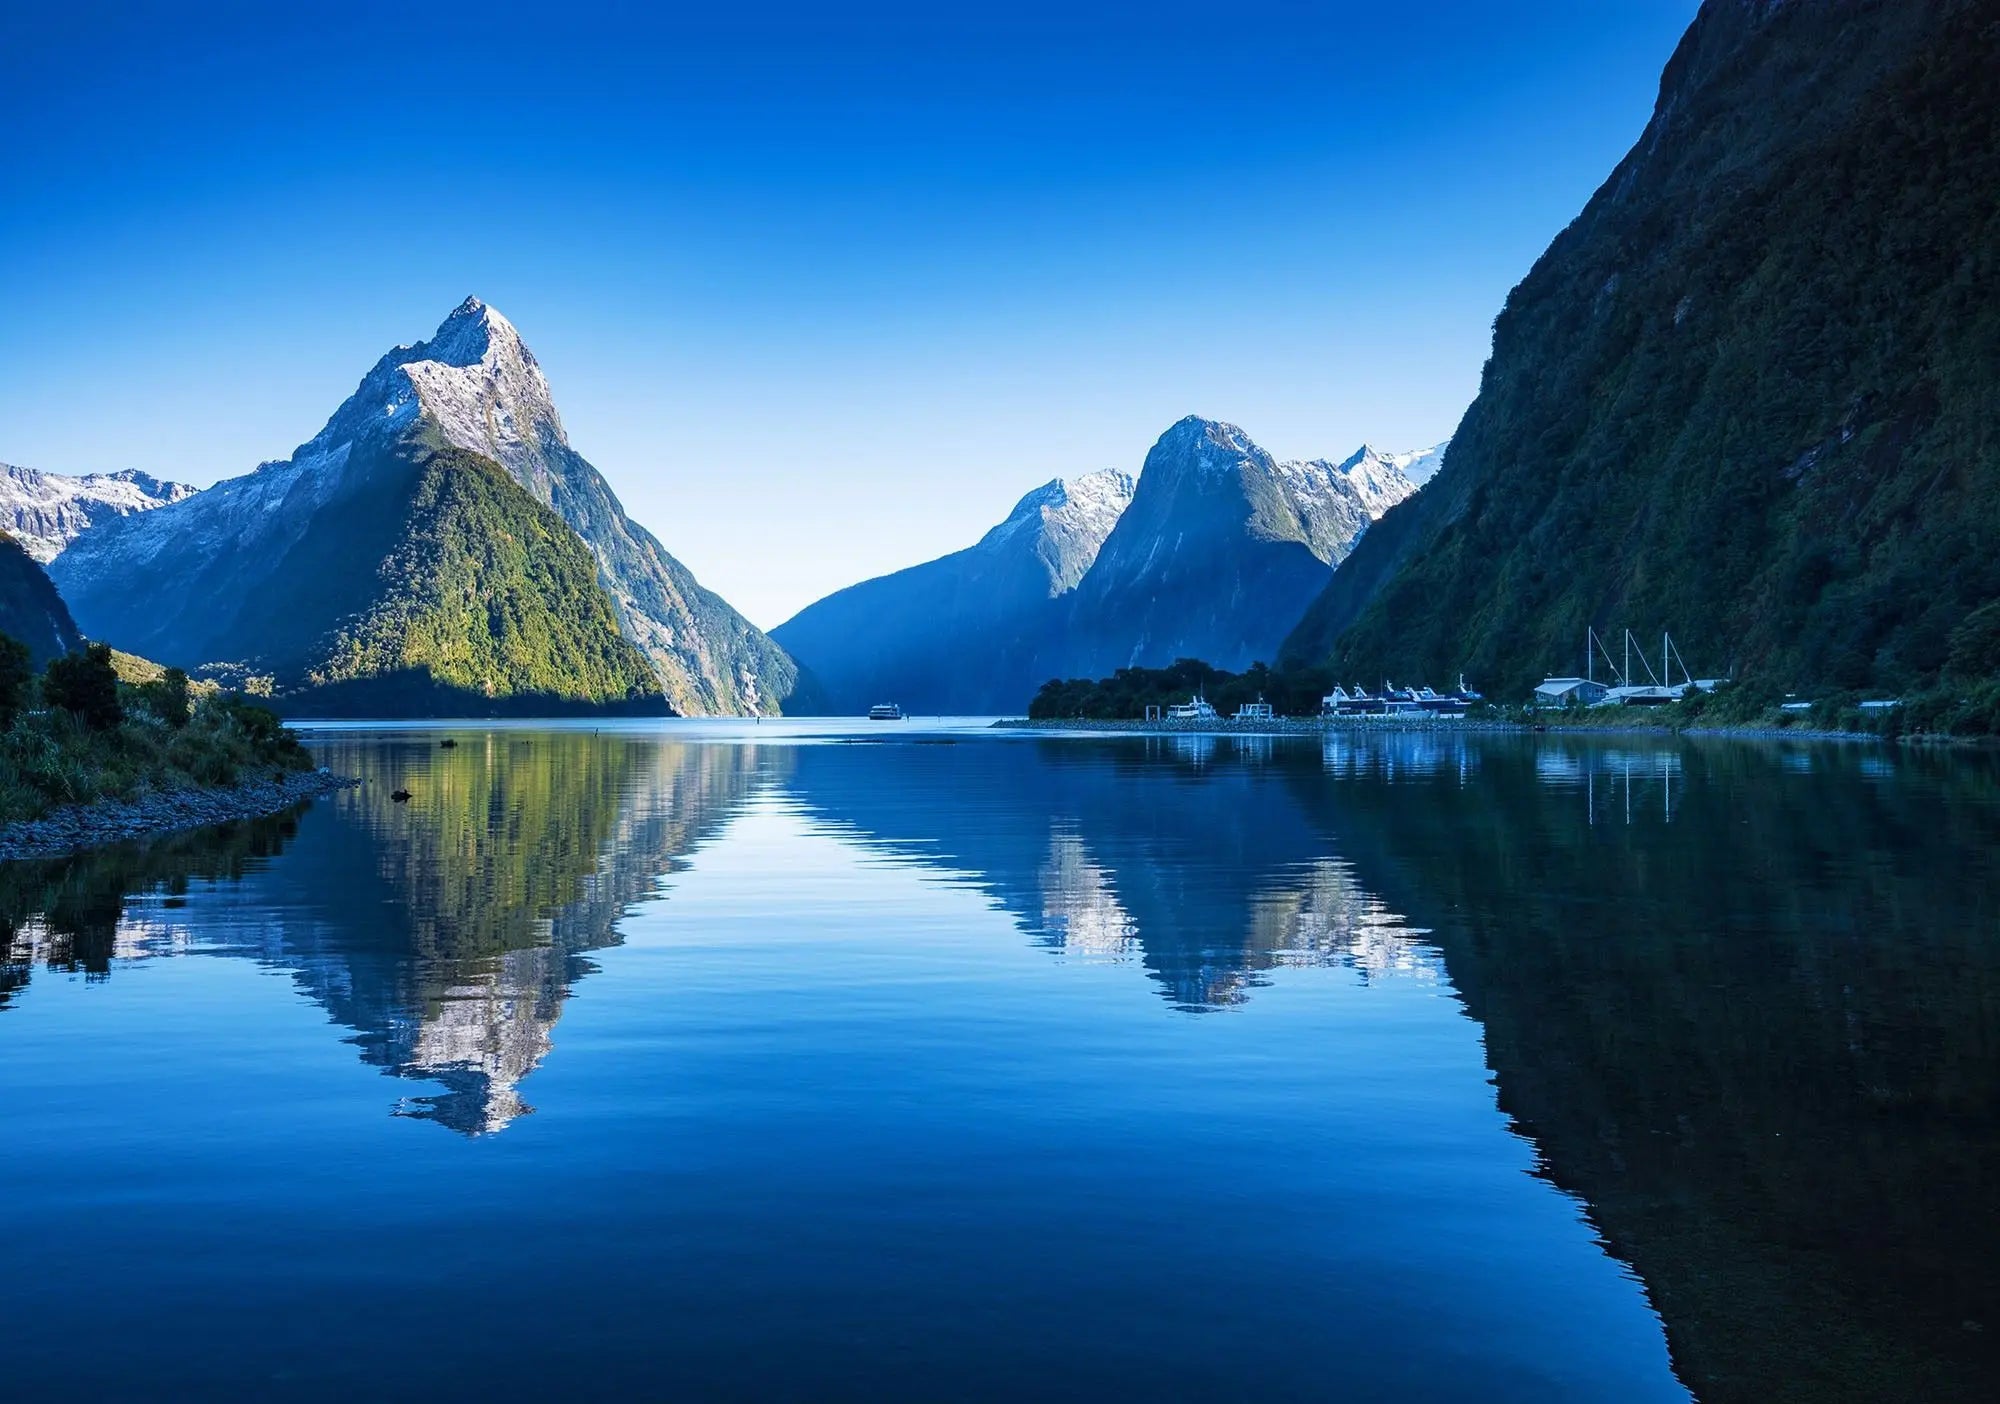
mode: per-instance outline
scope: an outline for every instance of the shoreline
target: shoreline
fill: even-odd
[[[1112,734],[1162,735],[1309,735],[1333,732],[1455,732],[1473,730],[1488,732],[1532,731],[1531,727],[1509,722],[1458,718],[1443,720],[1414,718],[1380,721],[1346,718],[1299,718],[1279,717],[1268,720],[1239,722],[1226,718],[1206,722],[1149,721],[1130,719],[1005,719],[992,723],[993,729]]]
[[[359,785],[360,781],[321,768],[286,774],[282,779],[254,781],[234,786],[175,790],[128,801],[109,799],[60,808],[39,819],[17,821],[0,828],[0,862],[63,857],[126,840],[142,840],[202,827],[272,815],[319,796]]]
[[[1461,732],[1527,735],[1607,735],[1855,742],[1912,746],[1957,746],[1979,743],[1971,738],[1921,735],[1890,738],[1864,732],[1751,725],[1676,726],[1625,721],[1560,721],[1538,724],[1497,719],[1460,719],[1278,718],[1267,721],[1172,722],[1125,719],[1006,719],[992,723],[994,729],[1122,735],[1218,735],[1431,734]]]

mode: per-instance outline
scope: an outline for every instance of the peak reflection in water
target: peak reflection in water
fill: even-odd
[[[754,748],[660,744],[572,732],[495,731],[440,750],[435,736],[332,735],[315,743],[321,763],[364,782],[300,814],[108,850],[62,862],[0,866],[0,919],[9,938],[0,1003],[26,983],[35,964],[107,975],[114,957],[134,959],[182,950],[188,933],[178,911],[195,888],[214,919],[205,928],[212,953],[247,956],[285,970],[346,1029],[365,1061],[397,1077],[442,1086],[400,1101],[395,1111],[475,1135],[496,1131],[530,1110],[520,1083],[547,1056],[563,999],[592,966],[587,953],[617,943],[616,922],[744,799],[757,763]],[[407,804],[389,798],[400,786],[413,792]]]
[[[972,876],[1041,944],[1072,957],[1140,962],[1175,1006],[1194,1011],[1238,1004],[1288,962],[1449,978],[1482,1027],[1502,1106],[1539,1147],[1547,1177],[1583,1198],[1613,1249],[1637,1268],[1665,1319],[1678,1370],[1704,1400],[1982,1398],[2000,1367],[2000,769],[1992,756],[1901,754],[1870,748],[1430,734],[1288,742],[1222,737],[1029,742],[1019,747],[825,749],[802,755],[790,782],[808,809],[871,847]]]
[[[1137,960],[1175,1007],[1196,1013],[1240,1003],[1278,966],[1340,963],[1376,973],[1430,971],[1436,962],[1416,931],[1365,891],[1280,779],[1286,769],[1318,764],[1317,752],[1259,737],[1174,737],[1103,743],[1055,740],[1011,744],[838,746],[801,749],[786,784],[809,814],[868,847],[976,877],[1038,943],[1068,958]]]

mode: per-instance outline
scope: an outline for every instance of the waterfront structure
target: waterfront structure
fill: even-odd
[[[1593,706],[1603,701],[1609,689],[1606,685],[1585,677],[1548,677],[1534,689],[1534,700],[1537,705],[1562,707],[1569,706]]]

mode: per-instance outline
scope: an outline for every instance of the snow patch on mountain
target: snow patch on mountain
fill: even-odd
[[[1148,456],[1146,474],[1191,475],[1191,482],[1212,484],[1232,474],[1239,479],[1251,514],[1247,527],[1253,536],[1267,540],[1298,539],[1326,564],[1338,565],[1368,526],[1417,489],[1396,464],[1396,458],[1365,446],[1339,463],[1324,459],[1278,461],[1234,424],[1191,416],[1171,426]],[[1419,454],[1402,455],[1413,462]]]
[[[1380,459],[1396,469],[1413,485],[1420,488],[1429,482],[1443,465],[1450,439],[1429,448],[1377,455]],[[1373,454],[1374,450],[1364,445],[1363,452]]]
[[[161,480],[138,470],[71,476],[0,463],[0,527],[15,537],[38,563],[47,565],[84,531],[107,518],[134,515],[184,500],[198,491],[189,485]]]

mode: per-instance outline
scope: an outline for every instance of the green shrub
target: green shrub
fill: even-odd
[[[67,654],[51,660],[43,678],[43,698],[48,705],[70,713],[92,730],[108,730],[123,721],[124,711],[111,650],[107,644],[95,643],[80,652]]]
[[[110,798],[131,799],[149,792],[237,784],[241,779],[308,768],[312,761],[300,741],[268,709],[239,696],[211,696],[192,709],[178,727],[154,710],[162,692],[146,693],[144,686],[130,691],[145,704],[124,721],[107,727],[94,726],[81,712],[57,705],[39,713],[21,712],[0,735],[0,823],[37,817],[58,806]]]
[[[154,715],[171,727],[177,729],[186,726],[191,716],[189,681],[186,673],[178,668],[167,668],[160,678],[141,684],[136,690],[144,706]]]

